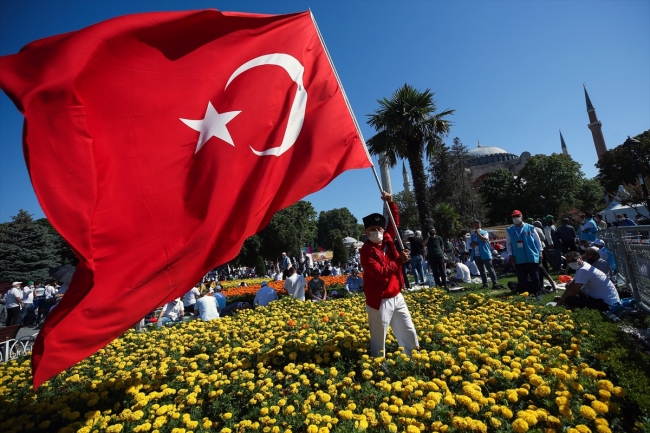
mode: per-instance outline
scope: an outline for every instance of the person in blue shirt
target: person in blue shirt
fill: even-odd
[[[606,247],[604,241],[601,239],[597,239],[591,244],[595,247],[598,248],[600,257],[604,260],[608,262],[613,271],[616,272],[617,269],[616,262],[613,252]]]
[[[226,306],[226,296],[222,293],[222,289],[221,285],[217,285],[214,289],[213,297],[214,297],[217,302],[219,312],[221,313]]]
[[[358,270],[354,267],[351,272],[351,275],[347,277],[346,281],[345,290],[349,292],[355,293],[359,293],[362,291],[363,283],[363,279],[358,276]]]
[[[596,239],[596,231],[598,230],[598,226],[594,220],[591,212],[585,212],[581,216],[581,226],[579,230],[579,240],[585,240],[591,243]]]
[[[492,282],[492,289],[497,290],[503,289],[503,287],[498,284],[498,280],[492,264],[492,259],[491,246],[489,240],[489,235],[487,231],[481,229],[481,223],[478,219],[472,222],[474,229],[470,234],[470,241],[471,253],[478,268],[482,282],[482,288],[488,288],[486,268]]]
[[[628,218],[626,214],[618,214],[616,215],[617,221],[617,227],[632,226],[636,226],[637,224],[632,220]]]
[[[517,286],[518,289],[529,287],[529,292],[539,298],[542,294],[539,276],[539,265],[542,254],[542,249],[540,240],[535,230],[534,226],[523,222],[522,213],[518,210],[514,210],[512,214],[513,225],[506,229],[506,247],[511,263],[515,269],[518,281]]]

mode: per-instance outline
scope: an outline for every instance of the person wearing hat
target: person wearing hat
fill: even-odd
[[[367,239],[361,249],[360,254],[361,263],[364,270],[364,291],[369,324],[371,356],[375,357],[386,356],[385,344],[388,327],[392,328],[399,346],[404,348],[404,353],[410,357],[413,350],[419,350],[419,344],[415,328],[410,314],[401,291],[404,286],[402,271],[402,264],[409,260],[409,249],[403,249],[399,254],[393,240],[396,234],[393,224],[386,228],[386,218],[377,212],[363,218],[363,222]],[[391,194],[383,191],[381,199],[387,203],[396,225],[399,225],[399,213]]]
[[[532,294],[538,297],[542,296],[539,274],[539,265],[542,255],[542,248],[541,243],[534,226],[523,222],[522,213],[518,210],[513,210],[512,215],[513,225],[506,229],[506,247],[517,276],[517,290],[524,291],[528,291]],[[529,290],[525,290],[528,284],[530,284]]]
[[[278,296],[276,290],[269,286],[266,281],[262,281],[260,289],[258,290],[254,299],[253,306],[266,306],[273,301],[278,300]]]
[[[544,226],[543,228],[547,243],[547,251],[550,264],[553,271],[559,271],[561,267],[561,262],[562,242],[554,224],[554,217],[551,215],[547,215],[544,219]]]
[[[6,319],[5,326],[9,326],[19,324],[20,312],[24,305],[22,300],[23,294],[21,287],[22,282],[13,282],[11,288],[7,292],[4,299],[6,304],[6,310],[7,314]]]

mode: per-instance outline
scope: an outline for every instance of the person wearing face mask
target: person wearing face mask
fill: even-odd
[[[593,242],[596,238],[596,234],[595,234],[598,229],[597,225],[592,216],[592,212],[584,212],[584,214],[581,214],[581,226],[579,232],[579,239],[588,241],[589,243]]]
[[[617,226],[619,227],[632,226],[636,226],[637,224],[626,216],[625,214],[618,214],[616,215],[617,221]]]
[[[518,287],[527,287],[528,284],[530,293],[540,298],[542,294],[539,276],[539,264],[542,257],[542,249],[540,240],[533,226],[523,222],[522,213],[518,210],[513,210],[512,217],[513,225],[506,229],[506,247],[517,276],[518,283]],[[530,276],[530,282],[527,281]]]
[[[584,261],[578,252],[569,252],[566,257],[567,263],[569,267],[576,271],[575,278],[566,285],[565,293],[560,297],[555,298],[558,305],[565,305],[570,308],[586,308],[597,309],[603,311],[613,310],[620,307],[620,298],[616,289],[609,277],[595,267]],[[584,291],[580,290],[584,287]]]
[[[386,352],[385,345],[387,330],[391,327],[400,347],[404,347],[404,353],[410,357],[413,350],[419,350],[419,344],[415,328],[401,290],[404,286],[402,271],[402,264],[407,262],[410,258],[408,249],[403,249],[399,254],[393,240],[396,231],[391,223],[385,230],[386,222],[385,217],[377,212],[363,218],[365,233],[368,237],[360,251],[360,258],[364,271],[364,285],[363,289],[366,299],[366,308],[368,316],[370,335],[371,356],[376,357],[385,356]],[[395,221],[399,226],[399,216],[397,205],[393,202],[392,195],[386,192],[382,192],[382,200],[386,202]]]

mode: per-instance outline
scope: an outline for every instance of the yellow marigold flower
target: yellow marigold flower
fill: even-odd
[[[520,433],[527,432],[529,428],[529,427],[528,423],[524,420],[520,418],[518,419],[517,419],[512,423],[512,427],[515,432]]]
[[[115,424],[117,425],[112,425],[106,428],[106,433],[118,433],[122,431],[123,427],[123,425],[121,424]]]
[[[373,375],[373,373],[371,371],[366,369],[362,373],[362,377],[367,380],[369,380]]]
[[[611,433],[611,429],[607,426],[603,425],[597,425],[596,428],[596,432],[599,433]]]
[[[599,380],[597,383],[597,385],[598,389],[603,390],[610,391],[608,392],[614,391],[614,387],[612,383],[608,380]]]
[[[607,404],[597,400],[596,400],[591,403],[591,407],[597,412],[600,414],[604,414],[608,412],[608,406]]]
[[[535,389],[534,394],[539,397],[545,397],[549,395],[550,395],[551,391],[550,387],[546,385],[540,385]]]
[[[513,413],[509,408],[505,406],[501,406],[500,411],[501,415],[505,418],[509,419],[513,417]]]
[[[493,427],[498,428],[500,428],[502,424],[500,420],[496,418],[492,417],[490,419],[490,423]]]
[[[581,424],[580,424],[575,427],[575,429],[580,433],[592,433],[590,429],[585,425]]]
[[[50,425],[51,421],[49,420],[45,420],[39,424],[39,429],[47,429]]]
[[[617,386],[618,387],[614,387],[614,388],[612,391],[613,394],[618,397],[623,397],[626,395],[626,391],[621,387]]]
[[[310,424],[307,429],[307,433],[318,433],[318,427],[316,425],[312,424]]]
[[[594,409],[588,406],[582,405],[580,408],[579,412],[581,416],[589,420],[593,420],[596,418],[597,414]]]
[[[227,412],[221,415],[221,419],[228,420],[232,418],[232,414],[233,413]]]

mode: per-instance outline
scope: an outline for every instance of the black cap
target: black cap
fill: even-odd
[[[371,226],[380,226],[385,229],[386,222],[385,217],[381,214],[377,213],[373,213],[363,218],[364,227],[367,228]]]

